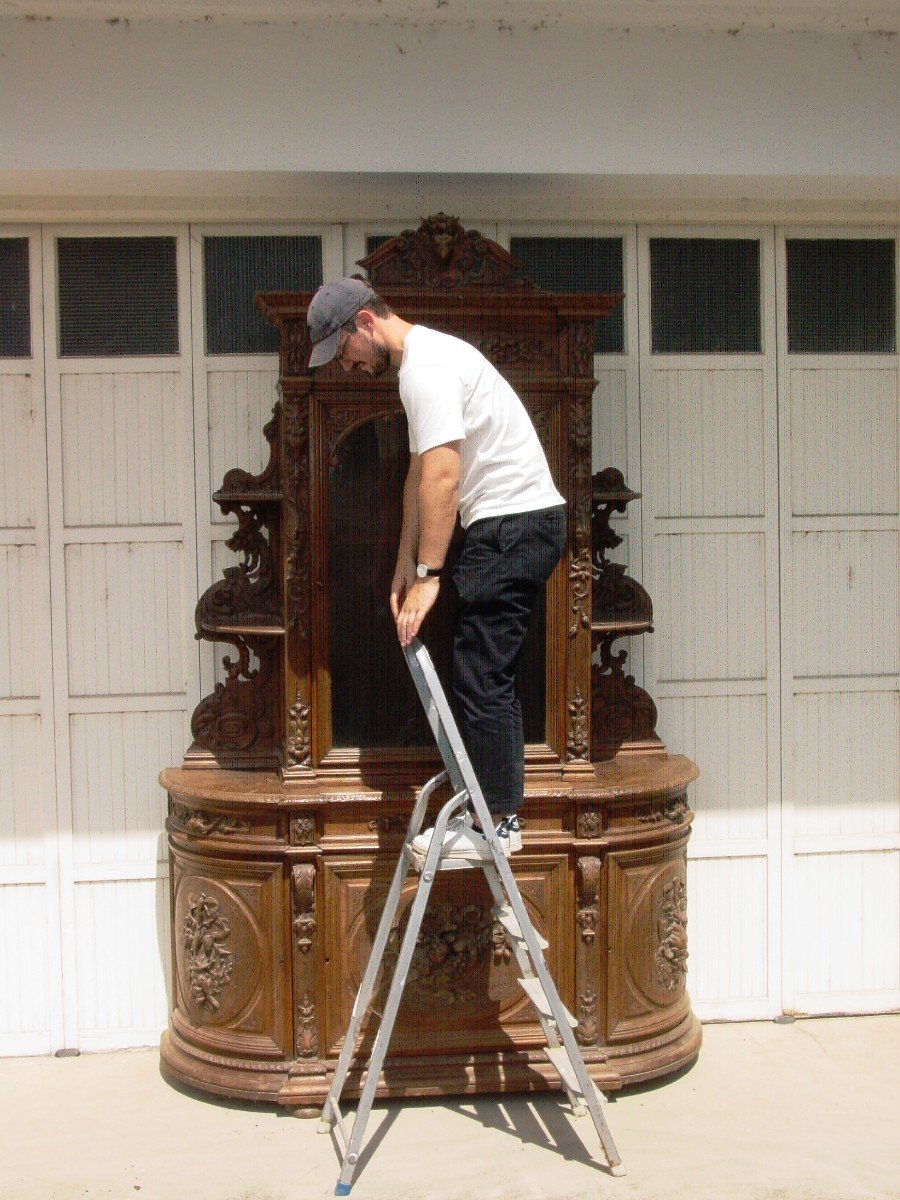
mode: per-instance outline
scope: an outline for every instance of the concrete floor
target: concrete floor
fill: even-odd
[[[636,1089],[606,1106],[607,1119],[629,1174],[623,1180],[610,1177],[595,1165],[596,1136],[589,1118],[574,1120],[554,1096],[392,1102],[376,1106],[352,1193],[356,1200],[475,1200],[583,1200],[889,1200],[900,1197],[900,1017],[884,1016],[799,1021],[792,1025],[756,1023],[707,1026],[698,1064],[667,1084]],[[155,1049],[58,1058],[0,1059],[0,1197],[4,1200],[126,1200],[316,1200],[332,1195],[339,1165],[331,1138],[317,1135],[317,1122],[280,1115],[273,1109],[207,1099],[171,1087],[160,1077]]]

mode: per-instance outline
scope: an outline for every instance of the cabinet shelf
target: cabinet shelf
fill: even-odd
[[[213,639],[218,635],[263,636],[282,637],[285,633],[285,627],[280,624],[249,621],[211,624],[206,622],[201,622],[201,632]]]
[[[280,503],[283,499],[283,492],[277,491],[229,490],[230,491],[219,490],[213,494],[212,498],[217,504],[228,503],[252,504],[273,503]]]
[[[654,631],[652,622],[645,620],[638,621],[591,621],[591,633],[604,634],[615,632],[622,636],[635,635]]]

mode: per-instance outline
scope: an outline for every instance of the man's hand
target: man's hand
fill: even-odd
[[[440,579],[436,577],[430,577],[417,581],[409,588],[402,606],[396,616],[398,635],[401,646],[407,646],[418,633],[424,619],[437,600],[440,588]]]
[[[391,612],[396,623],[399,617],[400,610],[406,599],[408,592],[417,581],[416,570],[416,563],[412,555],[404,555],[398,558],[391,586],[390,599]]]

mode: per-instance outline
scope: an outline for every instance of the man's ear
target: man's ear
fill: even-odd
[[[356,315],[356,325],[358,330],[370,334],[374,331],[376,324],[376,318],[373,313],[365,308],[361,308]]]

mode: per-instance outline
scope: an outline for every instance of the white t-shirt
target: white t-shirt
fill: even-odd
[[[481,518],[532,511],[565,503],[554,484],[542,447],[527,412],[512,387],[480,352],[463,340],[416,324],[406,336],[399,373],[399,393],[408,421],[411,453],[421,454],[438,445],[460,440],[459,512],[463,528]]]

